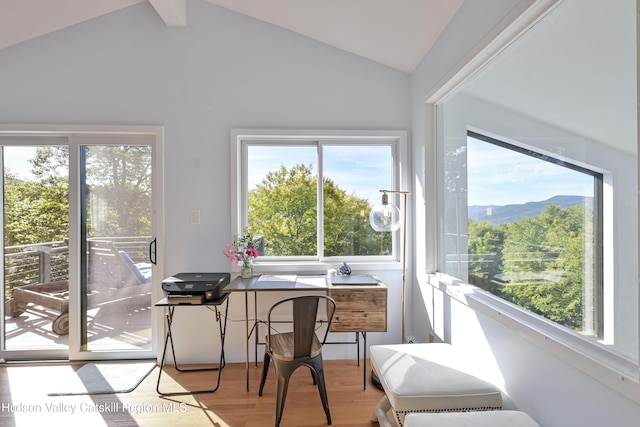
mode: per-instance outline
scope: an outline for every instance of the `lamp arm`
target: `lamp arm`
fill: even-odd
[[[379,190],[379,192],[393,194],[402,194],[406,196],[411,194],[412,193],[407,191],[391,190]]]

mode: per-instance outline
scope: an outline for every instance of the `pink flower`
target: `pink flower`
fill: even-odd
[[[240,265],[244,263],[249,263],[254,258],[258,258],[258,250],[254,247],[255,243],[249,234],[245,234],[243,237],[236,237],[232,245],[227,243],[226,248],[223,252],[226,257],[232,262],[236,262]]]

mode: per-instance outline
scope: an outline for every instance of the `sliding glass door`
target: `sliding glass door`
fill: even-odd
[[[4,350],[16,353],[36,351],[50,355],[67,354],[68,347],[69,244],[68,240],[69,216],[68,183],[69,170],[67,138],[4,138],[2,148],[3,186],[2,199],[4,210],[2,233],[4,255],[2,259],[3,269],[4,308],[2,341]]]
[[[0,358],[11,359],[68,358],[75,359],[143,358],[156,356],[154,343],[159,322],[152,309],[154,296],[153,273],[156,256],[155,204],[158,196],[154,187],[157,178],[158,132],[101,134],[73,134],[51,137],[8,138],[0,136],[3,170],[2,208],[3,212],[2,239],[4,243],[2,313]]]
[[[80,286],[81,350],[93,352],[130,351],[150,351],[152,343],[151,325],[152,253],[153,246],[152,237],[152,146],[144,143],[144,138],[138,141],[128,138],[119,142],[127,145],[102,144],[79,146],[81,269]]]

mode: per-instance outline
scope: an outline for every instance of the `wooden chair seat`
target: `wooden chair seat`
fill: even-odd
[[[294,357],[294,335],[291,331],[287,333],[284,333],[268,336],[266,338],[267,345],[271,347],[272,358],[285,361],[293,361]],[[309,357],[313,358],[321,354],[322,349],[322,345],[318,337],[314,333],[311,350]]]

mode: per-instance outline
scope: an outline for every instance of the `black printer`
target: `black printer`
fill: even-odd
[[[180,273],[167,278],[162,281],[162,289],[170,296],[184,296],[201,297],[208,301],[215,300],[221,298],[223,294],[222,290],[230,281],[230,273]]]

